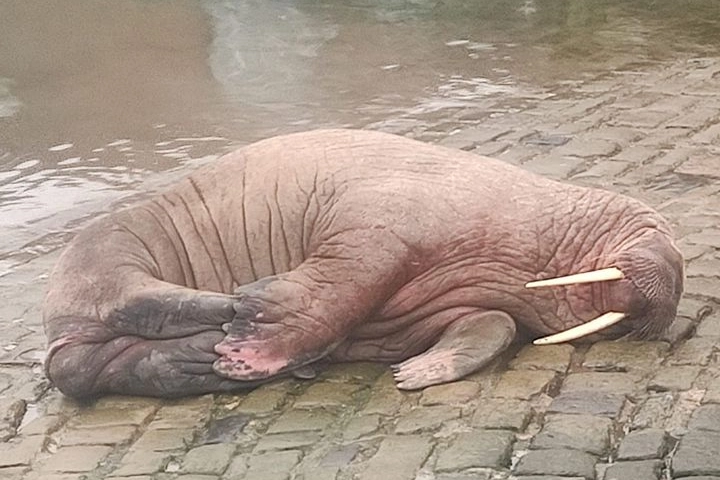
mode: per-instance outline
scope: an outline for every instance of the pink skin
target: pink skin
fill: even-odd
[[[539,336],[567,329],[610,310],[627,312],[629,319],[603,333],[611,337],[623,335],[656,336],[672,322],[682,289],[683,262],[664,219],[642,203],[612,193],[556,183],[494,160],[379,133],[335,130],[292,135],[253,144],[203,169],[155,199],[108,216],[81,233],[62,256],[52,276],[44,313],[50,348],[45,370],[64,393],[79,397],[111,392],[174,396],[245,388],[282,374],[313,375],[305,368],[323,357],[332,361],[363,360],[391,362],[399,388],[411,389],[454,380],[484,366],[507,347],[519,328]],[[525,282],[611,266],[621,267],[627,278],[618,281],[541,289],[524,289]]]

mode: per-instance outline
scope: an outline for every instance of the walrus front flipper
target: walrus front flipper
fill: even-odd
[[[105,322],[109,328],[116,332],[131,334],[150,339],[165,339],[182,337],[210,330],[220,331],[222,325],[232,319],[235,314],[233,307],[236,297],[219,293],[196,290],[152,279],[148,286],[128,296],[124,303],[114,309],[109,313]]]
[[[394,376],[398,388],[406,390],[420,389],[433,385],[457,380],[481,368],[506,349],[515,336],[515,324],[512,318],[504,312],[496,311],[471,312],[450,324],[437,343],[425,352],[393,366]]]
[[[408,248],[391,233],[380,228],[373,230],[348,230],[334,236],[318,247],[314,254],[294,270],[274,276],[267,277],[236,289],[235,318],[227,328],[228,336],[214,349],[222,357],[214,363],[214,370],[221,376],[242,381],[263,379],[294,370],[324,357],[345,339],[355,327],[374,311],[407,280]],[[368,245],[376,246],[368,250]]]

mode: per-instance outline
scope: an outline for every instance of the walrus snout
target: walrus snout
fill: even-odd
[[[655,228],[640,230],[631,242],[610,256],[593,260],[608,267],[559,277],[528,282],[526,288],[567,287],[576,291],[572,296],[580,309],[586,298],[597,298],[599,303],[592,305],[593,309],[599,308],[602,313],[597,317],[563,331],[535,340],[534,344],[543,345],[582,339],[593,341],[604,338],[618,338],[649,339],[658,338],[673,322],[677,312],[677,305],[683,292],[684,264],[682,255],[666,232]],[[594,293],[596,284],[598,290]]]
[[[678,303],[683,291],[684,275],[684,266],[681,254],[669,239],[658,242],[653,242],[651,246],[638,246],[623,254],[617,266],[627,272],[626,277],[631,292],[625,310],[628,314],[628,321],[632,325],[631,338],[646,339],[658,338],[669,328],[676,316]]]

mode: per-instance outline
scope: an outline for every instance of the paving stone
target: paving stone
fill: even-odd
[[[581,172],[574,172],[573,179],[580,179],[591,178],[597,182],[602,182],[602,185],[610,185],[616,177],[621,175],[629,169],[632,168],[632,164],[624,161],[610,160],[607,160],[593,165]]]
[[[25,480],[82,480],[87,477],[83,475],[73,474],[51,473],[43,471],[39,471],[35,470],[30,472],[22,478]],[[0,476],[0,479],[6,480],[4,477]],[[131,479],[124,479],[122,480],[133,480]],[[142,480],[147,480],[147,478],[143,478]]]
[[[362,388],[362,386],[350,384],[341,384],[326,382],[313,384],[299,397],[295,401],[293,405],[296,408],[321,408],[344,407],[342,406],[353,404],[353,394],[357,391]]]
[[[343,429],[343,438],[346,440],[354,440],[377,431],[381,423],[381,419],[379,415],[365,415],[352,418],[345,426]]]
[[[480,387],[477,383],[469,381],[458,381],[446,384],[431,386],[423,390],[420,400],[420,404],[429,406],[434,405],[463,405],[476,398],[480,391]]]
[[[709,431],[691,430],[680,440],[679,445],[673,457],[672,462],[673,478],[688,476],[711,475],[720,475],[720,432]]]
[[[595,391],[599,393],[628,394],[632,393],[643,388],[643,384],[637,376],[627,373],[583,372],[585,373],[573,373],[567,376],[561,388],[561,392],[567,393],[581,391]]]
[[[542,430],[534,438],[531,444],[532,449],[576,449],[597,455],[604,455],[609,448],[611,420],[607,418],[588,415],[569,415],[558,414],[546,416]]]
[[[254,455],[249,459],[247,472],[243,478],[247,480],[286,480],[290,478],[290,473],[294,466],[299,462],[302,455],[300,451],[294,450],[266,453],[261,455]]]
[[[594,470],[597,459],[592,455],[582,451],[565,449],[553,449],[551,450],[532,450],[522,457],[515,468],[514,473],[519,476],[532,475],[545,475],[567,477],[580,477],[590,480],[594,479]]]
[[[562,392],[553,399],[547,410],[550,413],[581,414],[595,415],[604,417],[617,418],[621,412],[626,400],[624,395],[619,395],[603,392],[589,391],[578,391]]]
[[[720,144],[720,124],[715,124],[707,127],[701,130],[695,134],[691,137],[691,141],[693,144],[716,145]]]
[[[365,469],[357,476],[357,480],[376,480],[382,478],[397,480],[414,480],[418,471],[429,455],[432,447],[429,438],[421,435],[402,435],[400,436],[389,436],[383,439],[378,450],[366,463]]]
[[[720,312],[714,311],[705,317],[699,324],[697,328],[696,335],[698,337],[720,337]]]
[[[625,461],[616,463],[609,466],[605,472],[603,480],[659,480],[663,464],[661,460],[644,460],[642,461]]]
[[[705,226],[702,231],[686,235],[683,239],[686,243],[699,245],[716,246],[717,244],[718,238],[720,238],[720,229],[717,228],[717,225],[710,226]]]
[[[603,372],[626,372],[638,370],[645,371],[657,366],[662,362],[669,349],[669,345],[663,342],[603,341],[593,344],[585,356],[582,366],[588,369]]]
[[[530,145],[535,145],[553,147],[558,147],[566,144],[574,137],[571,135],[559,133],[543,132],[534,132],[529,135],[523,136],[520,140],[523,144]],[[512,138],[516,135],[510,135],[505,138]]]
[[[213,475],[204,475],[194,474],[191,474],[187,475],[180,475],[174,478],[177,480],[217,480],[218,478],[217,476]]]
[[[700,367],[690,366],[674,366],[663,368],[656,373],[648,384],[648,389],[652,391],[678,391],[689,390],[700,371]]]
[[[704,366],[708,364],[716,348],[717,340],[710,338],[690,338],[676,350],[668,360],[667,364],[674,366]]]
[[[625,147],[630,144],[641,139],[645,136],[645,132],[643,130],[626,127],[600,126],[600,127],[592,131],[592,137],[600,139],[609,140],[623,147]]]
[[[77,416],[72,419],[68,422],[68,427],[95,429],[102,429],[120,425],[131,425],[136,426],[146,422],[151,416],[155,414],[156,407],[152,406],[147,406],[134,408],[129,400],[125,407],[120,407],[116,409],[106,408],[92,408],[80,411]]]
[[[546,391],[555,379],[556,375],[555,371],[536,371],[512,370],[503,373],[492,392],[492,396],[503,398],[513,398],[527,400]]]
[[[0,468],[4,468],[16,466],[27,466],[44,445],[46,438],[42,435],[33,435],[29,436],[24,436],[16,437],[8,442],[0,443]]]
[[[524,475],[514,477],[518,480],[583,480],[583,477],[564,476],[542,475]]]
[[[682,128],[694,130],[700,126],[715,123],[717,122],[718,111],[716,109],[697,106],[690,111],[674,118],[666,124],[666,128]]]
[[[618,447],[617,460],[636,460],[659,459],[665,456],[669,447],[670,439],[664,429],[650,428],[648,429],[638,430],[632,431],[625,436]]]
[[[553,153],[557,155],[566,156],[583,157],[610,156],[620,149],[614,141],[595,138],[588,135],[584,135],[570,141],[569,143],[555,149]]]
[[[401,416],[396,425],[395,432],[401,434],[414,433],[434,429],[442,425],[446,422],[460,417],[461,412],[460,408],[444,405],[434,406],[418,407]]]
[[[475,154],[483,156],[496,157],[506,149],[511,146],[511,142],[497,141],[491,141],[476,146],[472,148],[471,152]]]
[[[580,99],[571,101],[567,107],[561,110],[563,117],[573,117],[578,116],[587,117],[588,112],[594,111],[604,104],[610,101],[612,99],[602,96],[601,97]]]
[[[183,459],[182,463],[181,472],[188,473],[193,473],[212,474],[219,475],[225,470],[236,448],[234,444],[213,444],[209,445],[205,445],[194,448],[187,452]]]
[[[519,165],[539,155],[539,149],[536,147],[520,145],[511,145],[511,147],[498,154],[497,158],[512,164]]]
[[[229,465],[223,474],[221,478],[223,480],[227,480],[246,479],[246,474],[248,467],[248,462],[251,455],[235,455],[232,459]]]
[[[110,427],[94,430],[83,428],[69,429],[61,433],[59,436],[58,444],[62,446],[85,445],[114,445],[129,442],[137,430],[137,427],[132,425],[116,425]]]
[[[27,467],[9,467],[5,468],[0,468],[0,480],[22,480],[25,475],[25,471],[27,470]]]
[[[483,143],[492,141],[511,131],[507,128],[496,129],[483,126],[481,127],[466,128],[454,134],[445,136],[438,144],[449,147],[465,150],[470,150]]]
[[[64,419],[58,415],[43,415],[31,421],[25,425],[22,425],[18,432],[19,433],[26,436],[42,434],[48,434],[57,430],[60,425],[64,422]]]
[[[517,431],[523,431],[527,426],[530,421],[532,414],[532,409],[529,403],[524,401],[509,399],[488,399],[481,402],[476,409],[471,422],[473,426],[489,429],[499,429]]]
[[[689,295],[698,295],[716,300],[720,300],[720,293],[717,287],[717,280],[712,278],[702,277],[688,277],[685,281],[685,293]]]
[[[670,119],[676,115],[675,113],[652,109],[652,107],[624,111],[616,115],[609,125],[626,126],[637,128],[655,129],[662,123]]]
[[[88,472],[96,468],[99,463],[112,451],[112,447],[106,446],[72,446],[70,447],[61,447],[50,457],[42,464],[42,470],[49,472],[62,472],[67,473],[84,472]]]
[[[715,277],[720,270],[720,259],[712,257],[708,254],[698,258],[690,260],[686,269],[686,275],[690,277]]]
[[[720,178],[720,173],[714,164],[716,157],[715,153],[708,152],[704,154],[700,154],[696,153],[675,169],[677,173],[688,175],[695,175],[710,178]]]
[[[320,451],[316,450],[305,456],[299,467],[295,469],[294,478],[301,480],[336,480],[342,468],[347,467],[358,454],[362,446],[358,443],[352,443],[352,444],[333,446],[329,450],[324,448]]]
[[[243,436],[243,432],[245,428],[251,421],[252,417],[246,414],[233,414],[225,416],[214,416],[199,433],[195,441],[196,445],[212,444],[217,443],[231,443],[236,441]]]
[[[686,261],[691,265],[694,260],[713,254],[714,250],[711,246],[698,244],[692,244],[685,241],[685,235],[679,232],[680,237],[677,242],[678,247],[684,255]],[[678,216],[682,213],[673,213],[673,209],[683,210],[687,212],[691,207],[681,202],[673,204],[668,204],[667,208],[663,209],[663,214],[670,216]],[[683,296],[678,307],[678,315],[685,316],[685,312],[683,312],[684,305],[690,301],[700,302],[704,300],[689,298],[691,297]],[[688,226],[683,229],[695,229]]]
[[[194,435],[194,431],[189,429],[164,429],[162,430],[147,430],[134,442],[131,448],[136,450],[155,451],[161,452],[171,450],[182,449],[189,445]]]
[[[568,178],[573,173],[581,168],[586,161],[582,158],[571,156],[549,155],[538,155],[523,164],[523,168],[539,175],[546,176],[557,179],[561,179]]]
[[[478,470],[473,473],[450,473],[435,475],[434,480],[491,480],[492,476],[492,472],[486,469],[484,470]],[[417,480],[426,478],[419,475],[417,478]]]
[[[260,453],[273,450],[287,450],[300,448],[315,444],[319,440],[320,436],[317,432],[293,432],[289,433],[285,433],[266,435],[263,436],[255,447],[255,453]]]
[[[560,344],[558,345],[537,346],[533,345],[525,346],[510,363],[510,368],[518,370],[551,370],[560,373],[565,373],[569,367],[572,356],[575,349],[572,345],[566,344]]]
[[[623,149],[618,152],[612,157],[613,159],[635,165],[644,163],[659,154],[658,149],[653,147],[637,145],[633,145]]]
[[[270,426],[267,431],[268,434],[301,431],[324,430],[335,421],[337,415],[321,410],[291,410],[284,413],[274,422]]]
[[[335,448],[326,453],[320,461],[320,465],[327,467],[329,466],[338,467],[342,467],[348,465],[357,455],[360,449],[360,444],[351,444],[349,445],[343,445]]]
[[[212,405],[207,403],[207,396],[198,397],[197,403],[193,403],[188,405],[184,404],[168,405],[162,406],[157,412],[149,426],[152,429],[167,429],[190,428],[195,428],[206,423],[210,413]]]
[[[677,438],[682,436],[687,430],[686,427],[692,415],[698,408],[701,404],[705,391],[697,388],[675,393],[675,402],[673,408],[672,414],[665,424],[665,428],[669,434]]]
[[[470,468],[505,468],[509,467],[512,448],[515,438],[512,432],[497,430],[478,430],[461,433],[452,443],[449,448],[441,452],[436,463],[436,471],[460,470]]]
[[[720,405],[714,404],[706,404],[708,405],[703,405],[697,408],[693,413],[688,424],[688,428],[694,430],[708,430],[720,432]]]
[[[685,477],[675,478],[675,480],[720,480],[720,476],[713,476],[701,475],[699,476]]]
[[[366,385],[372,384],[382,375],[386,372],[388,368],[385,364],[369,362],[352,362],[348,363],[336,364],[330,366],[318,376],[318,380],[323,381],[327,380],[338,383],[356,383]]]
[[[662,94],[654,92],[641,91],[636,93],[634,92],[625,94],[616,100],[612,105],[614,108],[621,109],[635,109],[646,106],[662,98]]]
[[[662,335],[659,339],[672,345],[676,345],[691,336],[695,330],[695,322],[689,318],[683,317],[676,317],[675,321],[670,326]]]
[[[149,450],[131,450],[124,455],[119,464],[119,468],[112,472],[114,476],[123,477],[138,475],[149,475],[161,471],[169,457],[168,453]]]
[[[247,394],[239,406],[234,409],[234,411],[245,413],[258,415],[270,413],[277,411],[289,393],[280,389],[265,388],[261,387]]]
[[[367,414],[394,415],[406,401],[410,394],[403,392],[396,388],[392,373],[388,371],[380,377],[371,390],[369,397],[364,407],[360,413]]]
[[[0,427],[0,442],[4,442],[15,436],[17,428],[18,428],[26,411],[26,401],[21,399],[8,398],[6,399],[0,399]],[[11,378],[8,374],[7,379]]]
[[[705,394],[703,398],[703,403],[712,403],[716,404],[720,403],[720,374],[715,374],[712,379],[707,382],[705,386],[706,390]]]

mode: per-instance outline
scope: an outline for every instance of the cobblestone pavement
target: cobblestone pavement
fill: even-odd
[[[402,118],[383,124],[382,128],[501,158],[549,176],[620,191],[649,202],[673,221],[687,264],[687,285],[678,320],[664,342],[604,342],[589,346],[519,346],[490,368],[459,382],[411,393],[397,391],[385,366],[362,364],[333,366],[314,381],[284,380],[244,394],[200,397],[174,401],[109,396],[91,405],[77,405],[50,387],[41,372],[43,342],[39,306],[47,274],[58,253],[41,253],[0,280],[0,479],[237,479],[371,480],[376,479],[461,480],[518,477],[524,480],[563,478],[650,480],[660,478],[720,478],[720,363],[717,344],[720,337],[720,162],[720,58],[696,58],[617,72],[557,86],[539,95],[493,97],[472,108],[457,108],[426,128]]]

